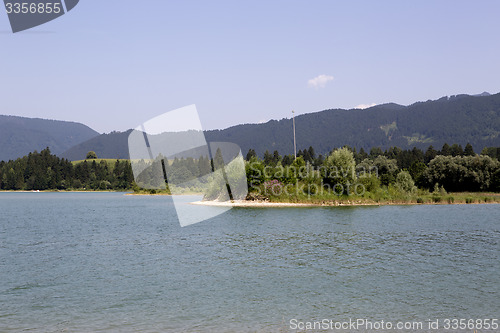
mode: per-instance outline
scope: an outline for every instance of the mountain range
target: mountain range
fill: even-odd
[[[458,95],[420,102],[407,106],[391,103],[378,105],[365,109],[332,109],[295,116],[297,149],[301,150],[312,146],[317,153],[325,154],[335,148],[346,145],[367,150],[374,147],[385,149],[395,146],[405,149],[416,147],[424,150],[431,144],[438,150],[444,143],[465,145],[470,142],[477,153],[485,147],[500,146],[500,94],[483,93],[478,95]],[[266,150],[272,151],[278,150],[280,154],[293,154],[293,144],[292,119],[280,119],[261,124],[243,124],[220,130],[204,131],[208,142],[233,142],[240,146],[244,155],[250,149],[254,149],[261,157]],[[53,152],[70,160],[79,160],[85,158],[87,151],[95,151],[100,158],[128,158],[128,136],[131,130],[124,132],[114,132],[101,135],[82,124],[65,123],[74,130],[62,132],[74,134],[70,143],[67,134],[56,135],[51,131],[43,131],[39,128],[40,133],[52,133],[52,141],[44,139]],[[0,134],[0,160],[5,156],[21,156],[46,144],[39,139],[35,148],[34,142],[12,134],[6,138],[2,130]],[[5,117],[0,117],[0,131],[4,128]],[[75,125],[83,132],[76,137]],[[53,121],[45,121],[48,127]],[[59,139],[64,141],[66,151]],[[4,155],[4,149],[9,152]]]
[[[89,139],[98,136],[99,133],[87,126],[80,123],[32,118],[0,115],[0,161],[6,161],[16,159],[36,150],[40,151],[49,146],[53,154],[60,155],[68,149]]]

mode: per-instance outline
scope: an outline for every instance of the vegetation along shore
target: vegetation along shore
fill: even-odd
[[[368,152],[349,147],[336,149],[324,155],[317,155],[312,147],[299,151],[296,158],[290,155],[281,156],[276,150],[272,153],[266,151],[261,159],[251,148],[245,156],[245,173],[249,191],[245,198],[235,198],[240,205],[254,205],[270,203],[298,203],[310,205],[328,205],[431,204],[500,203],[500,148],[495,147],[485,148],[477,155],[469,144],[464,149],[459,145],[445,145],[439,151],[430,146],[425,152],[419,149],[404,150],[394,147],[384,151],[374,147]],[[90,151],[85,160],[71,162],[51,154],[49,148],[15,160],[0,162],[0,190],[7,191],[130,191],[136,194],[171,194],[172,184],[151,184],[152,178],[147,175],[160,161],[152,161],[135,180],[130,160],[100,160]],[[175,184],[184,184],[175,188],[174,194],[191,194],[206,193],[205,201],[221,201],[220,193],[215,189],[206,188],[211,184],[209,173],[217,163],[217,153],[213,161],[203,156],[198,159],[188,158],[177,158],[168,162],[166,166],[175,178]]]

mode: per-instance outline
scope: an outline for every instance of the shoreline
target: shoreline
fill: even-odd
[[[422,202],[418,202],[414,200],[389,200],[380,202],[368,200],[328,200],[312,202],[277,202],[258,200],[236,200],[232,202],[228,201],[205,201],[201,200],[190,202],[187,204],[220,207],[263,208],[298,207],[308,208],[315,207],[345,207],[368,206],[399,206],[422,205],[457,205],[480,204],[500,204],[500,193],[459,193],[448,193],[453,200],[449,201],[445,196],[436,201],[431,198],[427,198]],[[161,193],[136,193],[132,191],[96,190],[55,190],[37,191],[15,190],[0,190],[0,194],[3,193],[123,193],[124,196],[173,196],[173,194]],[[184,193],[174,195],[178,196],[199,196],[199,193]],[[470,198],[470,202],[466,201]]]
[[[338,207],[379,206],[402,206],[425,205],[460,205],[483,204],[500,204],[497,202],[475,202],[471,203],[459,202],[454,203],[442,202],[437,203],[431,202],[426,203],[406,202],[382,202],[378,203],[360,202],[347,203],[341,202],[315,203],[304,203],[282,202],[252,201],[240,200],[236,200],[232,202],[228,201],[221,202],[215,201],[199,201],[191,202],[188,204],[197,205],[219,207],[257,208],[264,208],[299,207],[305,208],[318,207]]]
[[[124,191],[106,190],[37,190],[0,190],[0,193],[128,193],[131,191],[122,190]]]
[[[207,206],[230,207],[313,207],[322,206],[317,204],[311,203],[286,203],[272,202],[256,201],[238,200],[232,201],[234,202],[228,201],[223,202],[219,201],[199,201],[191,202],[188,204],[197,205]]]

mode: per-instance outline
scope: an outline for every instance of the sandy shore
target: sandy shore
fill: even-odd
[[[257,208],[276,207],[331,207],[354,206],[398,206],[421,205],[470,205],[463,202],[447,203],[449,202],[437,202],[439,203],[431,202],[426,203],[406,202],[382,202],[378,203],[362,202],[335,202],[337,201],[320,203],[296,203],[276,202],[256,201],[236,200],[232,202],[228,201],[223,202],[213,201],[199,201],[191,202],[188,204],[208,206],[231,207],[253,207]],[[498,202],[474,202],[473,204],[498,204]]]
[[[235,200],[234,202],[228,201],[221,202],[215,201],[201,201],[191,202],[191,204],[198,205],[212,206],[227,207],[308,207],[319,206],[315,204],[297,203],[277,203],[258,201]]]
[[[333,203],[329,204],[309,203],[294,203],[276,202],[254,201],[238,200],[232,201],[234,202],[228,201],[221,202],[217,201],[200,201],[192,202],[189,204],[209,206],[230,207],[309,207],[332,206],[349,206],[354,204],[337,204]],[[358,205],[374,205],[372,204],[355,204]]]

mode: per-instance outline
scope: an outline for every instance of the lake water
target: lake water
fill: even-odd
[[[170,198],[163,196],[128,196],[121,193],[0,193],[0,331],[143,332],[290,332],[290,320],[307,321],[330,319],[339,322],[361,318],[377,321],[423,321],[450,318],[481,319],[500,318],[500,205],[388,206],[384,207],[236,208],[210,220],[184,228],[180,227]]]

